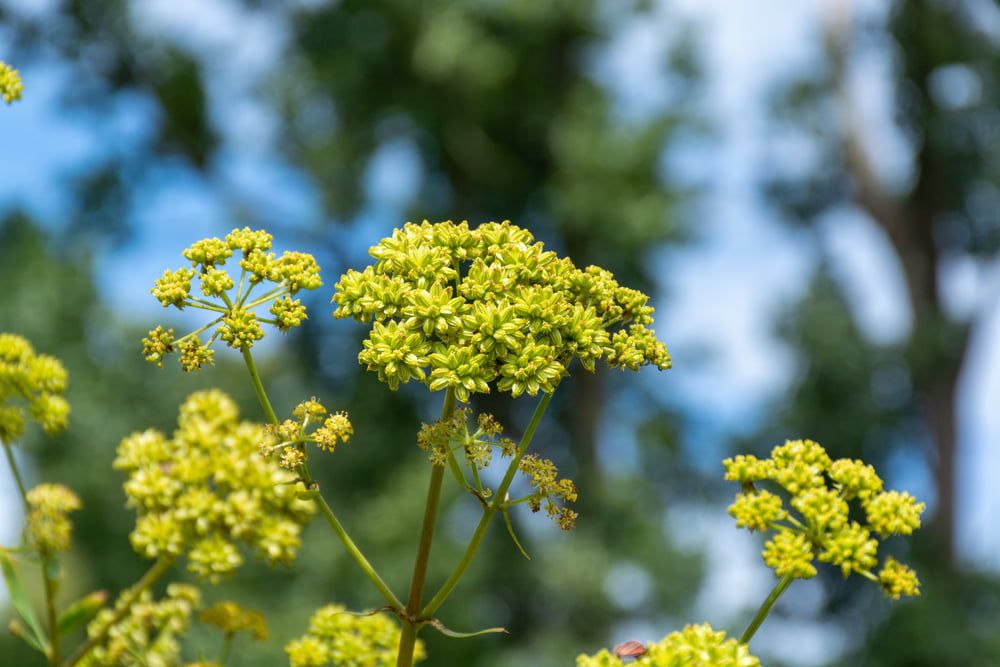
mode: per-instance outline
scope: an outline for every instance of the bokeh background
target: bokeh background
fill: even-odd
[[[454,628],[506,626],[512,634],[457,641],[426,634],[432,665],[570,665],[576,654],[627,639],[651,640],[696,620],[739,634],[775,580],[759,561],[759,539],[736,531],[724,510],[734,490],[721,483],[721,458],[735,452],[764,452],[787,437],[814,437],[837,456],[862,457],[929,504],[927,529],[892,548],[915,564],[925,585],[922,599],[889,605],[875,589],[829,574],[793,585],[752,645],[769,666],[1000,666],[1000,108],[1000,8],[989,0],[709,0],[1,0],[0,57],[22,70],[26,99],[0,113],[0,329],[28,336],[41,351],[62,356],[71,372],[72,428],[57,439],[30,438],[20,449],[31,478],[66,482],[84,496],[65,594],[128,586],[146,566],[126,546],[132,518],[110,465],[117,442],[134,429],[171,428],[180,399],[197,388],[219,385],[238,398],[247,416],[261,418],[237,356],[220,352],[216,368],[191,375],[144,365],[137,341],[155,323],[174,320],[147,293],[158,273],[181,265],[180,250],[194,240],[245,225],[268,228],[281,248],[312,251],[324,269],[325,287],[311,299],[308,325],[263,347],[262,371],[280,413],[311,394],[351,413],[358,434],[321,469],[322,486],[355,537],[399,590],[408,578],[427,478],[426,457],[414,447],[415,428],[439,409],[420,387],[391,392],[355,364],[361,328],[330,318],[330,289],[342,270],[365,265],[367,248],[406,219],[513,220],[580,264],[597,263],[656,296],[658,333],[670,346],[676,366],[669,372],[579,374],[563,385],[536,441],[581,488],[579,527],[566,535],[529,513],[514,518],[533,560],[525,561],[498,527],[441,615]],[[239,645],[231,665],[283,665],[282,644],[303,632],[312,609],[334,600],[360,609],[380,602],[318,522],[294,571],[247,567],[207,598],[232,599],[270,613],[273,638],[262,646]],[[477,518],[476,505],[452,492],[441,520],[430,580],[447,573]],[[20,516],[3,473],[1,539],[16,542]],[[519,432],[533,406],[492,400],[488,405]],[[34,658],[7,636],[0,637],[0,665],[32,665]],[[217,650],[218,638],[196,630],[187,657]]]

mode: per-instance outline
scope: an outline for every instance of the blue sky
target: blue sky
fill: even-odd
[[[654,19],[621,24],[616,45],[595,62],[595,76],[612,87],[630,113],[642,113],[671,101],[656,85],[656,65],[678,11],[698,33],[708,60],[703,110],[717,133],[711,144],[694,146],[676,157],[688,179],[704,185],[706,194],[693,209],[700,239],[692,246],[661,252],[655,260],[659,278],[672,292],[660,311],[656,326],[678,360],[662,387],[722,430],[740,430],[788,385],[795,361],[769,334],[773,315],[805,290],[809,271],[822,254],[830,259],[850,298],[859,326],[874,339],[891,343],[908,335],[909,320],[898,272],[883,234],[858,211],[840,210],[825,220],[818,240],[780,225],[757,189],[757,171],[764,154],[775,151],[786,166],[806,165],[815,157],[797,136],[775,136],[765,113],[765,95],[777,77],[808,68],[817,57],[821,23],[832,11],[847,8],[877,18],[884,9],[878,1],[773,0],[764,4],[736,0],[678,0]],[[275,119],[247,93],[255,81],[278,63],[288,34],[279,19],[263,13],[247,14],[227,0],[150,0],[136,4],[135,17],[147,30],[176,39],[211,63],[212,116],[223,119],[223,154],[210,185],[180,166],[164,168],[148,185],[142,212],[131,222],[140,230],[135,243],[103,258],[103,280],[115,305],[141,316],[160,309],[138,285],[151,285],[167,258],[175,258],[192,239],[225,233],[231,226],[216,187],[254,206],[263,216],[309,224],[317,215],[316,195],[305,180],[274,158]],[[99,160],[105,151],[143,143],[155,121],[143,99],[126,100],[104,118],[67,117],[55,110],[55,92],[71,83],[71,71],[61,62],[24,69],[26,100],[0,112],[0,131],[6,154],[0,165],[0,209],[23,205],[57,228],[64,203],[59,194],[60,175]],[[980,567],[1000,570],[1000,538],[993,515],[1000,506],[1000,487],[988,477],[1000,468],[1000,316],[996,308],[1000,271],[996,264],[981,266],[959,259],[946,267],[944,291],[956,314],[988,310],[976,338],[960,396],[961,485],[960,544],[964,558]],[[766,587],[752,542],[706,517],[702,525],[718,527],[690,538],[726,565],[703,593],[705,619],[723,623],[763,597]],[[875,54],[864,59],[852,81],[862,114],[872,129],[869,146],[887,180],[905,178],[909,163],[905,146],[888,121],[890,87],[888,60]],[[344,238],[358,249],[367,247],[395,223],[394,215],[415,193],[421,167],[413,149],[402,143],[387,146],[368,169],[367,187],[380,194],[378,207],[368,212],[367,237]],[[827,633],[808,643],[829,654],[843,637]],[[692,366],[683,363],[687,351],[711,350],[711,362]],[[786,631],[809,632],[809,627],[781,628],[776,622],[760,637],[766,649],[769,637]],[[916,493],[924,492],[925,478],[908,470],[905,481]],[[10,539],[18,520],[8,515],[0,524],[0,539]],[[44,12],[44,2],[6,0],[4,4]],[[720,608],[718,591],[741,591]],[[807,590],[795,599],[805,606],[818,593]],[[6,32],[0,25],[0,59]]]

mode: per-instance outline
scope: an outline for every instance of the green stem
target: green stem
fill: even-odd
[[[444,466],[434,465],[432,470],[419,544],[414,566],[406,609],[407,614],[404,619],[397,658],[397,667],[410,667],[413,663],[413,656],[418,628],[415,622],[420,612],[421,604],[429,561],[430,550],[440,501],[441,490],[444,476]],[[455,393],[450,387],[445,394],[441,417],[442,421],[450,417],[455,408]]]
[[[350,555],[394,610],[403,610],[402,604],[356,545],[318,490],[307,467],[302,465],[299,472],[303,482],[314,494],[323,515]],[[278,425],[279,421],[265,391],[249,348],[243,347],[241,351],[260,403],[269,421]]]
[[[120,606],[110,620],[103,625],[101,631],[91,637],[76,650],[64,663],[64,667],[72,667],[82,660],[91,650],[105,640],[111,629],[125,617],[142,592],[150,588],[170,567],[174,563],[172,558],[160,558],[127,593],[122,596]]]
[[[51,556],[47,551],[40,551],[40,563],[43,581],[47,621],[49,632],[50,650],[48,654],[49,664],[54,667],[59,664],[60,652],[56,604],[56,582],[49,575]],[[2,444],[26,514],[31,513],[25,484],[15,461],[11,446],[4,440]]]
[[[770,612],[777,600],[795,579],[790,575],[785,575],[778,583],[758,610],[755,616],[740,638],[740,643],[747,644],[754,635]]]
[[[516,455],[511,462],[501,483],[489,507],[484,512],[461,559],[441,588],[421,611],[420,615],[424,617],[430,616],[441,606],[458,583],[470,565],[478,549],[495,514],[502,508],[508,490],[518,469],[518,467],[551,400],[553,393],[546,393],[540,400],[520,442]]]
[[[43,578],[47,620],[50,644],[49,663],[52,667],[58,667],[60,660],[60,652],[58,618],[56,606],[56,581],[49,574],[52,557],[47,551],[42,551],[41,556],[41,564]]]
[[[263,409],[268,420],[274,424],[278,424],[279,420],[268,398],[249,347],[243,346],[241,351],[259,401]]]
[[[227,632],[224,637],[224,641],[219,662],[220,665],[225,666],[230,656],[234,637],[233,633]]]
[[[10,468],[15,481],[26,513],[30,510],[27,498],[27,491],[14,458],[11,446],[6,441],[2,441],[3,446],[7,459]]]

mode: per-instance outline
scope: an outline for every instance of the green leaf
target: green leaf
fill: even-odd
[[[108,598],[108,591],[95,591],[75,602],[66,609],[59,617],[57,627],[60,635],[66,635],[83,626],[93,619],[106,603]]]
[[[28,643],[41,652],[48,654],[49,650],[49,645],[41,626],[35,616],[26,592],[9,556],[5,551],[0,550],[0,565],[14,608],[27,625],[27,630],[35,641],[29,641],[25,638]]]
[[[11,620],[8,626],[8,630],[12,635],[21,639],[34,649],[48,656],[48,651],[38,641],[35,637],[26,631],[24,627],[16,620]]]
[[[506,528],[518,550],[526,559],[531,560],[529,555],[524,548],[517,537],[512,524],[508,510],[506,508],[502,511]]]
[[[501,627],[490,628],[470,633],[462,633],[451,630],[437,619],[429,619],[421,622],[423,624],[428,625],[436,629],[443,635],[454,638],[470,638],[486,634],[497,633],[508,634],[507,630]]]

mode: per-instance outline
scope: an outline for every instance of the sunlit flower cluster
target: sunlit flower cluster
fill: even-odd
[[[871,466],[857,460],[842,459],[833,461],[819,444],[809,440],[793,440],[774,448],[769,459],[741,455],[724,461],[727,480],[739,482],[743,487],[728,511],[736,520],[737,526],[756,531],[775,531],[763,550],[764,561],[779,577],[808,578],[816,575],[815,559],[839,567],[844,577],[854,572],[880,584],[887,595],[893,599],[919,594],[919,582],[914,571],[889,557],[877,574],[879,539],[895,535],[909,535],[921,525],[920,516],[926,506],[908,493],[884,490],[882,481]],[[772,482],[788,493],[790,509],[786,509],[780,496],[756,486],[761,482]],[[858,513],[852,514],[851,502],[860,505]],[[854,520],[852,516],[864,516],[864,523]]]
[[[471,409],[457,409],[451,417],[432,424],[423,424],[418,434],[418,445],[429,453],[431,462],[437,466],[451,465],[465,486],[484,502],[493,495],[493,490],[483,484],[479,472],[492,462],[494,448],[505,458],[516,456],[517,444],[503,436],[503,426],[490,414],[481,414],[476,418],[476,430],[469,429]],[[576,486],[571,480],[558,478],[558,470],[553,462],[533,454],[525,454],[518,463],[518,469],[528,480],[534,491],[526,496],[513,500],[507,499],[501,506],[506,508],[526,502],[534,513],[542,509],[565,531],[573,528],[578,514],[565,506],[565,502],[575,502],[577,498]],[[458,468],[458,460],[463,460],[473,476],[470,482]]]
[[[609,271],[593,266],[582,269],[536,242],[530,232],[507,222],[487,223],[471,230],[467,223],[407,224],[369,250],[376,261],[361,272],[349,270],[335,286],[336,318],[350,317],[373,324],[358,360],[393,389],[414,378],[434,391],[452,388],[460,401],[467,401],[472,393],[489,393],[491,386],[515,396],[553,391],[574,358],[591,371],[599,359],[617,368],[636,370],[645,365],[670,368],[670,355],[651,329],[653,311],[645,294],[619,285]]]
[[[53,356],[36,354],[31,344],[23,337],[7,333],[0,333],[0,440],[8,444],[23,435],[29,420],[37,422],[49,435],[56,433],[66,428],[70,409],[64,397],[68,376],[61,362]]]
[[[17,100],[20,100],[23,92],[23,84],[18,71],[3,61],[0,61],[0,95],[8,105]]]
[[[266,621],[260,613],[254,610],[246,609],[231,601],[224,601],[215,604],[199,613],[199,619],[202,623],[219,628],[225,635],[230,636],[240,633],[245,633],[255,640],[264,642],[268,637],[268,631]]]
[[[733,639],[727,639],[725,632],[713,630],[708,624],[686,626],[682,631],[671,633],[658,642],[651,643],[630,653],[636,659],[627,663],[636,667],[760,667],[760,660],[749,653],[749,648]],[[605,649],[592,656],[580,655],[576,662],[576,667],[619,667],[626,664],[622,657]]]
[[[301,486],[291,483],[295,478],[261,456],[257,450],[265,429],[257,424],[239,421],[235,402],[218,389],[192,394],[181,407],[178,428],[170,439],[154,429],[134,434],[122,440],[114,466],[130,475],[124,486],[130,504],[139,514],[131,538],[134,549],[148,558],[187,556],[190,571],[213,581],[241,566],[243,558],[235,543],[240,542],[252,548],[269,563],[291,563],[299,547],[301,529],[315,511],[314,502],[300,498]]]
[[[289,657],[291,667],[320,667],[326,665],[341,667],[389,667],[396,664],[396,654],[400,639],[400,630],[395,620],[389,615],[382,613],[362,615],[347,612],[343,606],[330,605],[317,610],[312,616],[307,634],[289,643],[285,650]],[[414,661],[426,658],[423,642],[418,640],[415,648]]]
[[[88,652],[78,664],[84,667],[135,667],[179,665],[181,650],[179,639],[190,627],[192,614],[200,604],[200,593],[196,587],[176,583],[168,585],[166,598],[156,601],[148,590],[142,592],[137,601],[132,604],[125,616],[110,629],[105,640]],[[117,602],[114,609],[103,609],[87,627],[89,637],[95,637],[105,630],[116,614],[126,602],[124,595]]]
[[[299,404],[293,411],[293,419],[287,419],[278,424],[268,425],[259,451],[267,459],[274,458],[282,468],[293,471],[297,470],[308,461],[307,443],[311,443],[323,451],[333,452],[339,443],[346,443],[353,434],[353,427],[346,412],[329,413],[326,407],[313,398]]]
[[[26,498],[29,508],[26,520],[27,530],[33,544],[40,552],[63,552],[70,548],[72,533],[72,524],[68,517],[69,513],[80,509],[82,505],[76,494],[63,485],[57,484],[43,483],[28,491]]]
[[[173,330],[159,326],[149,332],[143,343],[145,359],[162,367],[164,356],[178,351],[180,364],[185,371],[193,371],[213,362],[214,351],[210,348],[216,339],[221,339],[231,348],[248,349],[265,336],[262,324],[271,325],[284,332],[300,325],[307,318],[305,306],[295,296],[301,289],[312,290],[322,286],[317,263],[311,255],[299,252],[286,252],[278,258],[271,251],[272,236],[264,230],[235,229],[223,239],[211,238],[200,240],[182,252],[193,267],[164,272],[151,291],[164,307],[203,309],[216,316],[209,323],[176,340]],[[235,279],[223,266],[235,253],[241,273]],[[198,277],[201,296],[193,294],[193,280]],[[269,317],[257,312],[269,302]],[[202,342],[200,335],[212,330],[207,342]],[[257,286],[270,283],[261,292]]]

